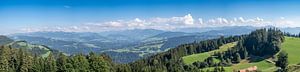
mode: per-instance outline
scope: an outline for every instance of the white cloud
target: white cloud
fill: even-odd
[[[184,23],[187,24],[194,24],[194,20],[192,16],[190,15],[192,14],[189,14],[183,17],[184,19]]]
[[[194,21],[194,19],[191,14],[187,14],[187,15],[179,17],[162,18],[160,17],[145,19],[136,18],[131,20],[121,20],[102,22],[93,22],[85,23],[80,25],[61,27],[53,27],[33,28],[25,28],[21,29],[21,31],[26,32],[47,31],[56,31],[77,32],[95,32],[112,30],[116,30],[137,29],[151,29],[168,30],[172,30],[178,28],[201,27],[212,27],[233,26],[253,26],[257,27],[268,26],[285,27],[296,26],[300,26],[298,25],[294,25],[296,24],[295,20],[288,20],[284,17],[280,17],[279,19],[264,19],[259,17],[251,18],[237,17],[239,18],[224,18],[220,17],[218,18],[208,19],[198,18],[198,21]]]
[[[203,24],[203,19],[201,18],[197,19],[199,20],[199,24]]]

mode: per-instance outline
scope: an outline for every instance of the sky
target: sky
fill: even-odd
[[[152,29],[171,30],[179,28],[199,27],[197,28],[208,27],[233,26],[268,26],[270,25],[278,27],[299,27],[300,15],[300,0],[0,0],[0,34],[7,34],[23,32],[50,31],[84,32],[94,32],[114,30],[134,29],[138,28],[145,29]]]

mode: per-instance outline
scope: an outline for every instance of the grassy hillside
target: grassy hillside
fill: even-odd
[[[242,63],[231,65],[233,66],[228,67],[224,67],[225,71],[228,72],[232,72],[238,70],[247,68],[253,66],[257,66],[259,69],[260,70],[264,72],[272,72],[277,69],[276,68],[274,65],[275,64],[269,63],[269,62],[265,60],[257,62],[251,63],[250,64],[248,60],[244,60],[242,61],[240,62]],[[213,67],[209,67],[209,68],[205,68],[202,70],[206,71],[208,69],[211,71],[215,68]]]
[[[32,55],[36,54],[39,55],[43,57],[46,57],[53,51],[51,50],[47,47],[43,45],[39,45],[27,43],[26,41],[16,41],[14,42],[13,42],[9,44],[5,45],[7,46],[11,46],[13,48],[24,48],[30,52],[34,54]]]
[[[282,44],[281,48],[288,53],[288,57],[289,65],[295,65],[299,63],[300,63],[300,38],[289,37],[285,37],[285,42],[283,43]],[[253,66],[257,66],[259,69],[260,70],[267,72],[270,72],[276,70],[276,69],[275,65],[271,63],[266,60],[261,60],[263,61],[249,63],[247,60],[242,61],[241,63],[233,65],[234,66],[228,67],[226,68],[232,68],[227,70],[242,69],[247,68]]]
[[[300,63],[300,38],[290,37],[285,37],[285,41],[281,46],[282,50],[286,51],[288,53],[288,57],[289,65],[295,65],[299,63]],[[271,72],[276,70],[276,68],[275,66],[270,59],[266,59],[261,61],[255,62],[249,62],[249,60],[243,60],[239,63],[228,67],[224,67],[227,72],[230,72],[234,70],[244,69],[253,66],[257,66],[259,70],[263,71],[264,72]],[[193,62],[200,61],[205,61],[203,60],[209,57],[216,51],[225,51],[229,48],[231,48],[236,45],[237,42],[233,42],[233,43],[224,44],[224,45],[220,47],[220,49],[207,52],[203,53],[195,54],[187,56],[184,56],[183,59],[184,63],[188,64],[192,64]],[[215,67],[211,67],[209,68],[205,68],[204,71],[207,69],[213,70],[214,68]]]
[[[221,46],[220,46],[218,50],[215,50],[207,52],[196,54],[194,54],[182,57],[183,60],[185,64],[191,64],[197,61],[203,61],[207,58],[211,56],[214,52],[223,51],[225,51],[229,49],[230,48],[234,47],[237,43],[238,42],[233,42],[231,43],[225,44]]]
[[[250,62],[247,60],[245,60],[243,61],[238,64],[236,64],[230,67],[232,71],[233,70],[236,70],[243,69],[254,66],[257,66],[259,70],[266,72],[270,72],[274,71],[275,67],[276,68],[274,64],[267,61],[268,60],[264,60],[257,62]]]
[[[289,64],[296,64],[300,63],[300,55],[299,57],[300,53],[300,38],[289,37],[285,37],[285,41],[282,45],[282,50],[286,51],[288,54],[288,58]]]

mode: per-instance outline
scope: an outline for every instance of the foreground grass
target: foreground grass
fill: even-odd
[[[183,60],[185,64],[191,64],[197,61],[203,61],[207,58],[211,56],[214,52],[219,52],[228,50],[228,49],[233,47],[236,46],[237,42],[231,42],[233,43],[228,43],[221,46],[220,46],[218,50],[215,50],[207,52],[195,54],[190,55],[182,57]]]

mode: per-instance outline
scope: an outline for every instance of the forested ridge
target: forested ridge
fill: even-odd
[[[250,35],[233,36],[225,38],[223,37],[216,39],[208,40],[206,41],[196,42],[189,44],[184,44],[177,47],[166,52],[158,54],[142,60],[130,64],[133,70],[137,72],[144,71],[169,71],[173,72],[188,71],[201,71],[202,68],[213,67],[220,67],[215,70],[220,71],[225,71],[221,69],[224,66],[228,66],[235,63],[239,63],[240,60],[252,57],[269,57],[273,55],[279,51],[280,50],[279,46],[284,40],[284,35],[279,29],[273,28],[269,28],[271,29],[259,29],[249,34]],[[181,57],[193,54],[206,52],[211,51],[217,49],[222,45],[228,43],[234,42],[238,41],[238,44],[233,48],[227,51],[213,54],[215,55],[204,60],[204,62],[196,62],[191,65],[187,65],[183,63]],[[213,58],[219,59],[220,61],[219,63],[213,62]]]
[[[5,45],[1,46],[0,61],[0,70],[7,72],[185,72],[183,71],[192,72],[201,72],[205,68],[212,67],[216,68],[212,72],[223,72],[225,71],[223,67],[238,63],[243,59],[249,59],[257,57],[266,58],[271,57],[280,51],[280,45],[284,40],[284,33],[278,29],[274,28],[267,29],[259,29],[254,31],[247,35],[234,36],[226,37],[221,36],[220,38],[186,44],[179,45],[175,48],[169,50],[131,63],[125,64],[117,64],[112,62],[109,56],[102,54],[99,55],[92,52],[87,55],[79,54],[68,56],[62,53],[56,54],[51,54],[46,57],[40,57],[37,55],[33,55],[29,52],[24,49],[20,48],[16,49]],[[183,63],[182,58],[184,56],[216,50],[221,46],[228,43],[232,43],[233,42],[238,42],[236,46],[226,51],[222,52],[216,52],[213,56],[209,57],[202,62],[195,62],[190,65]],[[213,58],[221,61],[219,62],[214,62]]]

